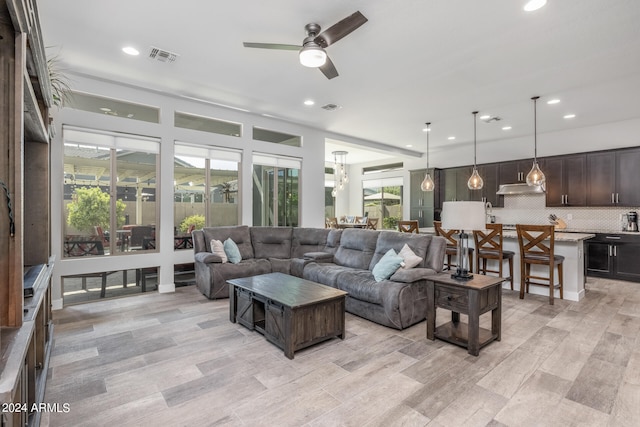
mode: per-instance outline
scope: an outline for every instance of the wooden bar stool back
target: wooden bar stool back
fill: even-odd
[[[401,232],[410,233],[414,233],[419,234],[419,222],[416,220],[408,220],[404,221],[400,220],[402,221],[398,221],[398,230]]]
[[[511,288],[513,291],[513,259],[515,255],[513,251],[507,251],[503,250],[503,231],[502,224],[487,223],[486,230],[474,230],[474,242],[476,257],[476,274],[482,270],[482,274],[486,275],[487,272],[492,273],[497,273],[499,277],[503,277],[503,261],[507,259],[509,267],[509,276],[504,279],[511,281]],[[487,260],[496,260],[498,263],[498,270],[491,270],[487,269]],[[480,259],[482,259],[482,269],[480,266]]]
[[[554,291],[558,287],[560,299],[563,299],[563,266],[564,256],[554,254],[555,230],[553,225],[525,225],[517,224],[516,226],[520,251],[521,276],[520,287],[520,299],[523,299],[525,290],[529,293],[529,284],[549,286],[549,304],[554,305]],[[531,273],[531,265],[541,265],[548,266],[548,276],[536,276]],[[558,273],[558,284],[555,283],[554,270],[557,265]],[[545,281],[543,283],[531,281],[532,279]]]
[[[440,236],[445,238],[447,242],[447,245],[445,250],[446,264],[448,270],[452,270],[452,267],[456,267],[456,264],[452,262],[452,258],[457,255],[457,251],[458,241],[454,236],[459,235],[460,231],[455,229],[451,230],[447,230],[443,229],[441,225],[441,221],[434,221],[433,223],[434,225],[436,236]],[[474,249],[469,247],[469,271],[473,273],[473,259]]]

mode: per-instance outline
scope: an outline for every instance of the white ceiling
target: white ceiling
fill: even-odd
[[[149,0],[89,2],[73,0],[40,0],[38,4],[44,40],[50,54],[58,53],[64,69],[164,92],[205,99],[260,114],[265,113],[347,136],[422,152],[426,144],[422,128],[427,120],[432,122],[431,145],[439,148],[473,141],[473,110],[503,118],[498,122],[478,122],[478,143],[531,135],[533,131],[532,96],[539,95],[538,133],[596,125],[640,117],[640,2],[636,0],[550,0],[544,8],[528,14],[522,8],[526,0],[404,0],[400,1],[344,0],[303,1],[285,0],[184,1],[167,4]],[[341,76],[328,81],[318,70],[301,67],[296,52],[244,48],[242,42],[301,44],[306,23],[315,22],[325,29],[359,9],[370,21],[326,50]],[[172,65],[147,59],[151,45],[180,55]],[[120,52],[126,44],[136,47],[142,54],[135,58]],[[343,107],[331,112],[319,108],[330,102]],[[315,99],[314,107],[303,106],[304,99]],[[550,98],[560,98],[559,105],[546,105]],[[573,120],[562,119],[569,112],[577,115]],[[330,142],[327,153],[336,148]],[[384,156],[380,151],[368,155]],[[511,131],[500,129],[509,124]]]

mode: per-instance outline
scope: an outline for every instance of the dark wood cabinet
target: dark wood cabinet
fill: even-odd
[[[472,166],[464,166],[462,167],[449,168],[441,171],[440,176],[441,180],[440,185],[441,196],[440,198],[441,202],[439,206],[441,208],[442,207],[441,203],[445,201],[466,201],[471,200],[471,190],[469,190],[467,184],[472,172]]]
[[[640,235],[618,234],[597,234],[595,238],[591,239],[586,242],[586,270],[588,276],[601,277],[640,282],[640,263],[637,262],[640,258]]]
[[[499,166],[499,184],[505,184],[522,183],[526,182],[526,176],[531,169],[533,164],[533,159],[525,159],[521,160],[511,161],[500,163]]]
[[[496,194],[499,187],[499,164],[495,163],[491,164],[477,165],[478,172],[483,180],[484,184],[482,190],[470,190],[470,200],[475,201],[481,201],[485,203],[489,202],[494,207],[501,207],[503,204],[503,198],[502,198]]]
[[[546,206],[586,206],[587,187],[586,178],[586,154],[573,155],[545,158],[543,171],[546,178]]]
[[[439,170],[430,168],[429,173],[434,181],[435,187],[434,191],[430,192],[422,191],[421,184],[427,172],[426,168],[421,170],[415,170],[410,172],[410,219],[419,221],[419,227],[432,227],[434,219],[434,212],[438,202],[439,194],[438,188],[439,182]]]
[[[611,151],[587,153],[587,172],[588,176],[586,205],[591,206],[627,206],[632,207],[640,205],[640,187],[638,183],[640,179],[640,148]]]

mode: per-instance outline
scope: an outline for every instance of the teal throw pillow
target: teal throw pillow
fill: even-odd
[[[240,263],[242,259],[239,249],[236,243],[230,238],[229,238],[224,241],[223,247],[229,262],[236,264]]]
[[[403,258],[397,255],[393,249],[389,249],[385,254],[378,262],[374,267],[372,271],[374,278],[377,282],[388,279],[396,272],[403,262]]]

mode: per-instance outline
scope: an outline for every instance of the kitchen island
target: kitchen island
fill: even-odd
[[[585,280],[585,260],[584,241],[593,238],[596,234],[588,233],[566,232],[555,232],[555,254],[564,256],[563,271],[564,275],[563,294],[564,300],[579,301],[584,297],[585,290],[584,286]],[[514,252],[513,290],[520,290],[520,251],[516,231],[504,229],[503,234],[503,249]],[[549,296],[549,289],[545,286],[531,284],[529,292],[533,294]],[[420,233],[435,235],[435,228],[421,228]],[[546,273],[547,267],[534,265],[532,271],[539,270],[541,275]],[[496,261],[488,260],[488,268],[496,269]],[[507,280],[502,285],[504,289],[510,289],[510,284]],[[473,236],[469,235],[469,246],[474,247]],[[508,274],[508,267],[506,261],[503,268],[504,275]],[[559,299],[559,291],[555,290],[555,296]]]

